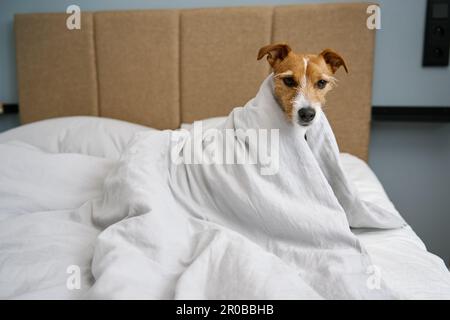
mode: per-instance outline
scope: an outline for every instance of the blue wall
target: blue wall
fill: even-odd
[[[377,35],[373,99],[373,105],[389,106],[393,105],[428,106],[450,106],[450,75],[449,68],[426,68],[421,67],[426,0],[378,0],[382,9],[382,28]],[[13,15],[17,13],[38,12],[64,12],[67,6],[71,4],[78,4],[82,10],[90,11],[101,10],[153,8],[170,8],[220,6],[256,5],[261,4],[266,5],[296,3],[325,2],[356,2],[351,0],[284,0],[280,1],[272,0],[174,0],[170,1],[156,0],[134,0],[128,1],[108,0],[0,0],[0,101],[13,103],[18,101],[15,68],[13,32]]]

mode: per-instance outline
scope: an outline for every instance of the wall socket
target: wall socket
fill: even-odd
[[[425,34],[423,60],[423,66],[449,66],[450,35],[450,0],[428,0],[426,17]]]

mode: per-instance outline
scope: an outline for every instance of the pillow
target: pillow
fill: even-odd
[[[50,119],[32,123],[15,128],[0,134],[0,143],[11,141],[20,141],[37,147],[47,152],[54,153],[79,153],[88,155],[113,159],[118,159],[122,151],[132,136],[139,131],[157,130],[151,128],[123,121],[106,118],[83,116],[75,116]]]
[[[222,123],[228,118],[226,117],[211,117],[213,118],[209,118],[201,120],[202,121],[203,129],[214,128],[221,124]],[[182,123],[180,129],[190,130],[193,124],[191,123]]]
[[[361,199],[368,202],[371,202],[388,209],[392,214],[400,216],[400,213],[395,208],[394,204],[391,202],[382,185],[375,174],[367,164],[367,163],[353,155],[346,153],[341,153],[340,156],[341,163],[345,174],[355,187]]]

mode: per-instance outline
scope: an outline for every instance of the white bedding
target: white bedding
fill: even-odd
[[[103,191],[103,180],[134,132],[151,129],[114,120],[84,117],[49,120],[18,128],[0,135],[0,151],[2,155],[0,170],[0,298],[82,298],[93,283],[91,265],[95,241],[100,231],[91,221],[91,199],[98,199]],[[422,242],[409,227],[395,230],[381,231],[354,229],[354,232],[366,247],[377,269],[386,283],[407,298],[449,298],[450,276],[441,259],[427,252]],[[390,203],[376,177],[364,163],[351,155],[342,154],[341,158],[346,172],[364,198],[382,205]],[[81,272],[81,289],[69,290],[66,285],[69,275],[66,269],[72,265],[80,266]]]

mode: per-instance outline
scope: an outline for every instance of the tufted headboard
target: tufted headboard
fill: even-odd
[[[162,129],[175,129],[182,123],[215,116],[227,115],[234,107],[243,105],[254,96],[261,82],[269,72],[267,61],[256,61],[258,48],[273,42],[288,42],[294,50],[301,52],[318,53],[325,48],[333,48],[345,58],[350,73],[338,72],[339,85],[329,96],[326,111],[342,151],[367,159],[369,139],[374,41],[374,32],[366,27],[368,3],[260,7],[242,7],[172,10],[153,10],[81,13],[81,30],[70,30],[66,28],[67,13],[21,14],[15,16],[16,47],[19,90],[20,115],[23,123],[61,116],[90,115],[120,119]]]

